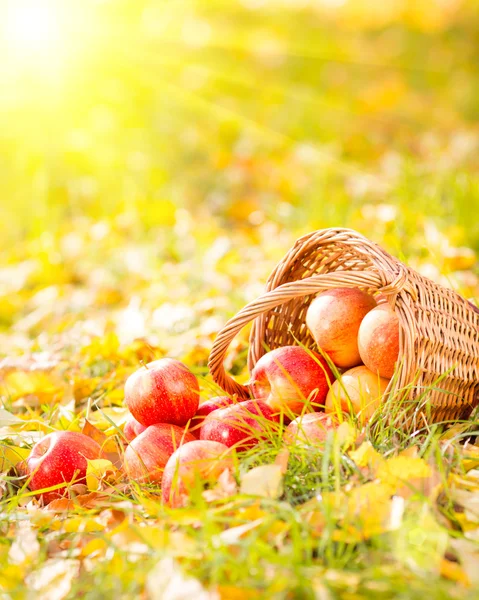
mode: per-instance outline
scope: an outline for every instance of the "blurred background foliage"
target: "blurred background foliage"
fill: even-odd
[[[261,292],[265,277],[298,236],[318,228],[337,226],[357,229],[418,269],[473,298],[478,295],[479,207],[479,4],[473,0],[156,0],[0,0],[0,259],[0,324],[4,331],[4,354],[28,347],[43,349],[59,338],[72,344],[86,334],[102,336],[112,328],[122,341],[152,334],[173,353],[186,352],[185,344],[207,346],[226,317]]]

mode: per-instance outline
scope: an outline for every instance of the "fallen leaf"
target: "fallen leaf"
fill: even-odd
[[[281,470],[281,474],[285,474],[287,470],[290,453],[288,449],[287,448],[283,448],[278,454],[275,459],[274,464],[279,466]]]
[[[39,554],[40,550],[40,544],[37,538],[37,534],[29,522],[21,522],[16,531],[16,535],[12,545],[10,548],[8,557],[11,564],[22,564],[28,562],[33,562]]]
[[[0,428],[7,427],[13,425],[20,424],[24,424],[24,421],[3,408],[0,408]]]
[[[421,493],[427,496],[432,491],[432,487],[437,481],[432,482],[433,471],[424,459],[404,456],[398,456],[386,460],[379,465],[376,471],[375,475],[382,483],[390,488],[391,492],[407,497],[415,493]]]
[[[106,442],[107,438],[106,434],[101,431],[94,426],[88,419],[85,419],[85,423],[82,429],[81,433],[89,437],[95,441],[101,446]]]
[[[470,579],[462,567],[456,562],[451,561],[444,558],[440,564],[440,572],[441,576],[445,577],[450,580],[454,581],[468,587],[471,585]]]
[[[196,600],[220,600],[218,593],[214,591],[209,591],[203,586],[199,580],[184,575],[179,566],[173,559],[168,557],[160,560],[147,576],[146,589],[151,600],[190,600],[194,598]]]
[[[252,530],[256,528],[264,522],[264,518],[260,518],[256,520],[239,526],[238,526],[227,529],[221,533],[218,537],[222,542],[229,545],[238,543],[241,538],[247,533]]]
[[[27,586],[35,595],[35,600],[61,600],[67,596],[71,590],[73,580],[79,575],[80,569],[80,561],[72,559],[61,559],[53,558],[47,560],[40,568],[27,575],[25,582]]]
[[[379,465],[383,463],[385,459],[377,452],[369,441],[365,441],[355,450],[349,452],[349,456],[359,467],[368,468],[373,471],[375,471]]]
[[[277,498],[283,494],[283,469],[281,465],[275,464],[257,466],[244,474],[241,480],[240,493],[250,495],[272,498]]]
[[[203,498],[208,502],[212,502],[230,497],[237,493],[238,487],[235,479],[229,469],[225,469],[218,478],[217,485],[212,488],[213,489],[205,490],[202,494]]]
[[[86,482],[88,490],[92,492],[101,490],[105,481],[111,483],[115,481],[118,475],[118,469],[114,466],[110,460],[102,459],[94,459],[92,460],[87,460]]]
[[[10,469],[15,466],[20,462],[26,459],[30,453],[30,449],[6,445],[0,443],[0,472],[8,471]]]

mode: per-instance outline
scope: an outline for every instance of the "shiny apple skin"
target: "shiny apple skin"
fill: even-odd
[[[150,426],[130,443],[124,453],[124,468],[130,480],[140,482],[161,483],[163,470],[169,458],[178,447],[196,439],[191,433],[186,432],[183,428],[167,423],[160,423]]]
[[[162,498],[164,503],[174,507],[183,506],[188,503],[190,493],[197,485],[202,487],[207,483],[214,483],[225,469],[233,470],[234,464],[232,452],[225,444],[209,440],[196,440],[182,446],[171,455],[164,469],[162,480]]]
[[[101,454],[101,446],[91,438],[79,432],[67,431],[56,431],[44,437],[33,447],[27,460],[27,472],[30,478],[29,488],[34,491],[47,488],[61,484],[66,484],[63,488],[54,491],[38,494],[46,505],[53,500],[64,496],[67,490],[66,485],[70,483],[85,483],[88,460],[98,459]]]
[[[125,403],[135,419],[143,425],[148,426],[160,423],[169,423],[183,427],[196,413],[199,403],[199,385],[196,377],[184,364],[177,360],[169,358],[164,358],[150,363],[134,372],[127,380],[125,384]]]
[[[214,441],[222,443],[229,447],[234,447],[240,451],[253,447],[261,440],[268,437],[268,428],[277,427],[278,420],[269,406],[263,402],[255,400],[249,400],[211,412],[204,421],[200,431],[200,439]]]
[[[286,418],[293,419],[304,412],[305,403],[309,403],[314,410],[323,410],[325,401],[330,385],[335,378],[325,358],[316,353],[312,353],[299,346],[284,346],[269,352],[260,358],[251,372],[250,387],[255,398],[264,402],[276,413],[283,412]]]

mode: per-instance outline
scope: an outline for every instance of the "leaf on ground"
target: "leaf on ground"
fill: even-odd
[[[218,478],[218,482],[212,489],[206,490],[202,493],[203,498],[208,502],[212,502],[230,497],[236,494],[238,490],[238,487],[236,481],[231,472],[230,469],[225,469]]]
[[[260,518],[250,522],[238,526],[227,529],[220,534],[219,535],[219,539],[224,543],[228,545],[237,544],[241,538],[245,536],[249,532],[256,528],[264,522],[264,518]]]
[[[32,527],[29,522],[21,522],[16,531],[16,535],[12,545],[9,551],[9,563],[18,565],[31,562],[35,560],[39,554],[40,550],[40,544],[37,538],[37,533]]]
[[[471,585],[470,579],[464,569],[456,562],[451,561],[444,558],[440,564],[440,575],[450,580],[454,581],[467,587]]]
[[[82,433],[93,439],[95,441],[102,447],[102,456],[113,464],[117,468],[121,468],[122,460],[117,441],[114,436],[108,436],[89,421],[90,420],[85,419],[85,423],[82,429]]]
[[[290,453],[288,449],[287,448],[283,448],[278,454],[275,459],[274,464],[279,466],[283,475],[285,474],[287,470]]]
[[[468,540],[458,538],[458,539],[450,539],[450,545],[457,556],[466,575],[470,583],[475,586],[479,586],[479,571],[478,567],[479,561],[479,549],[477,544]]]
[[[0,473],[8,470],[16,466],[20,462],[26,459],[30,453],[30,450],[26,448],[21,448],[16,446],[12,446],[4,444],[0,444]]]
[[[47,560],[40,568],[29,574],[26,578],[27,588],[34,592],[35,600],[61,600],[67,596],[71,591],[73,580],[79,576],[80,570],[80,561],[72,559],[61,559],[53,558]]]
[[[19,425],[17,424],[23,425],[24,421],[18,417],[17,417],[8,411],[0,407],[0,428],[7,427],[14,425]]]
[[[95,441],[101,446],[106,442],[107,438],[106,434],[101,431],[87,419],[85,419],[84,425],[82,429],[82,434],[86,435]]]
[[[479,447],[471,445],[467,445],[463,450],[463,456],[462,465],[465,471],[470,471],[470,470],[479,468]]]
[[[185,575],[180,568],[176,561],[169,557],[161,559],[147,576],[146,589],[151,600],[190,600],[193,598],[196,600],[220,600],[218,593],[214,591],[208,591],[199,580]]]
[[[277,498],[281,496],[283,492],[283,469],[282,465],[276,464],[271,464],[255,467],[243,475],[241,481],[240,492],[243,494],[252,495],[270,498]]]
[[[377,452],[369,441],[365,441],[356,449],[349,452],[349,455],[358,467],[367,468],[374,471],[386,460]]]
[[[57,403],[62,403],[70,401],[72,396],[70,383],[66,382],[60,371],[56,369],[58,362],[30,357],[22,359],[5,359],[0,362],[0,395],[7,397],[17,405],[38,406],[44,403],[50,404]]]
[[[59,498],[52,501],[47,505],[47,509],[54,512],[63,512],[76,510],[79,506],[85,508],[85,509],[94,508],[102,504],[100,503],[109,497],[108,496],[94,492],[78,495],[74,499],[64,498]]]
[[[89,492],[100,491],[105,484],[114,484],[118,477],[118,469],[114,466],[110,460],[104,459],[95,459],[87,461],[86,482]]]
[[[432,469],[424,459],[405,456],[398,456],[386,460],[379,465],[376,471],[375,475],[384,485],[389,486],[391,493],[399,494],[404,497],[408,497],[416,492],[428,496],[439,482],[437,478],[433,477],[434,473]]]

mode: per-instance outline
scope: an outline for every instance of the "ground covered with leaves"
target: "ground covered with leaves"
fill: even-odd
[[[479,575],[479,425],[474,421],[402,434],[379,415],[365,429],[346,428],[341,441],[331,438],[323,448],[284,444],[279,433],[240,456],[237,471],[179,510],[164,507],[156,489],[126,481],[121,469],[124,381],[140,364],[169,355],[185,362],[200,379],[202,400],[219,394],[205,366],[214,338],[229,317],[261,293],[268,274],[298,236],[318,228],[337,226],[357,229],[414,268],[478,303],[479,202],[478,15],[476,3],[457,0],[384,3],[380,8],[366,2],[150,2],[124,1],[86,4],[82,45],[73,26],[65,64],[5,64],[2,75],[8,93],[2,95],[0,241],[0,595],[5,598],[149,598],[153,599],[332,598],[477,598]],[[113,461],[92,465],[85,486],[74,486],[68,497],[43,508],[27,486],[19,465],[43,434],[62,429],[86,432],[107,447]],[[225,366],[240,382],[247,382],[248,330],[233,342]]]

